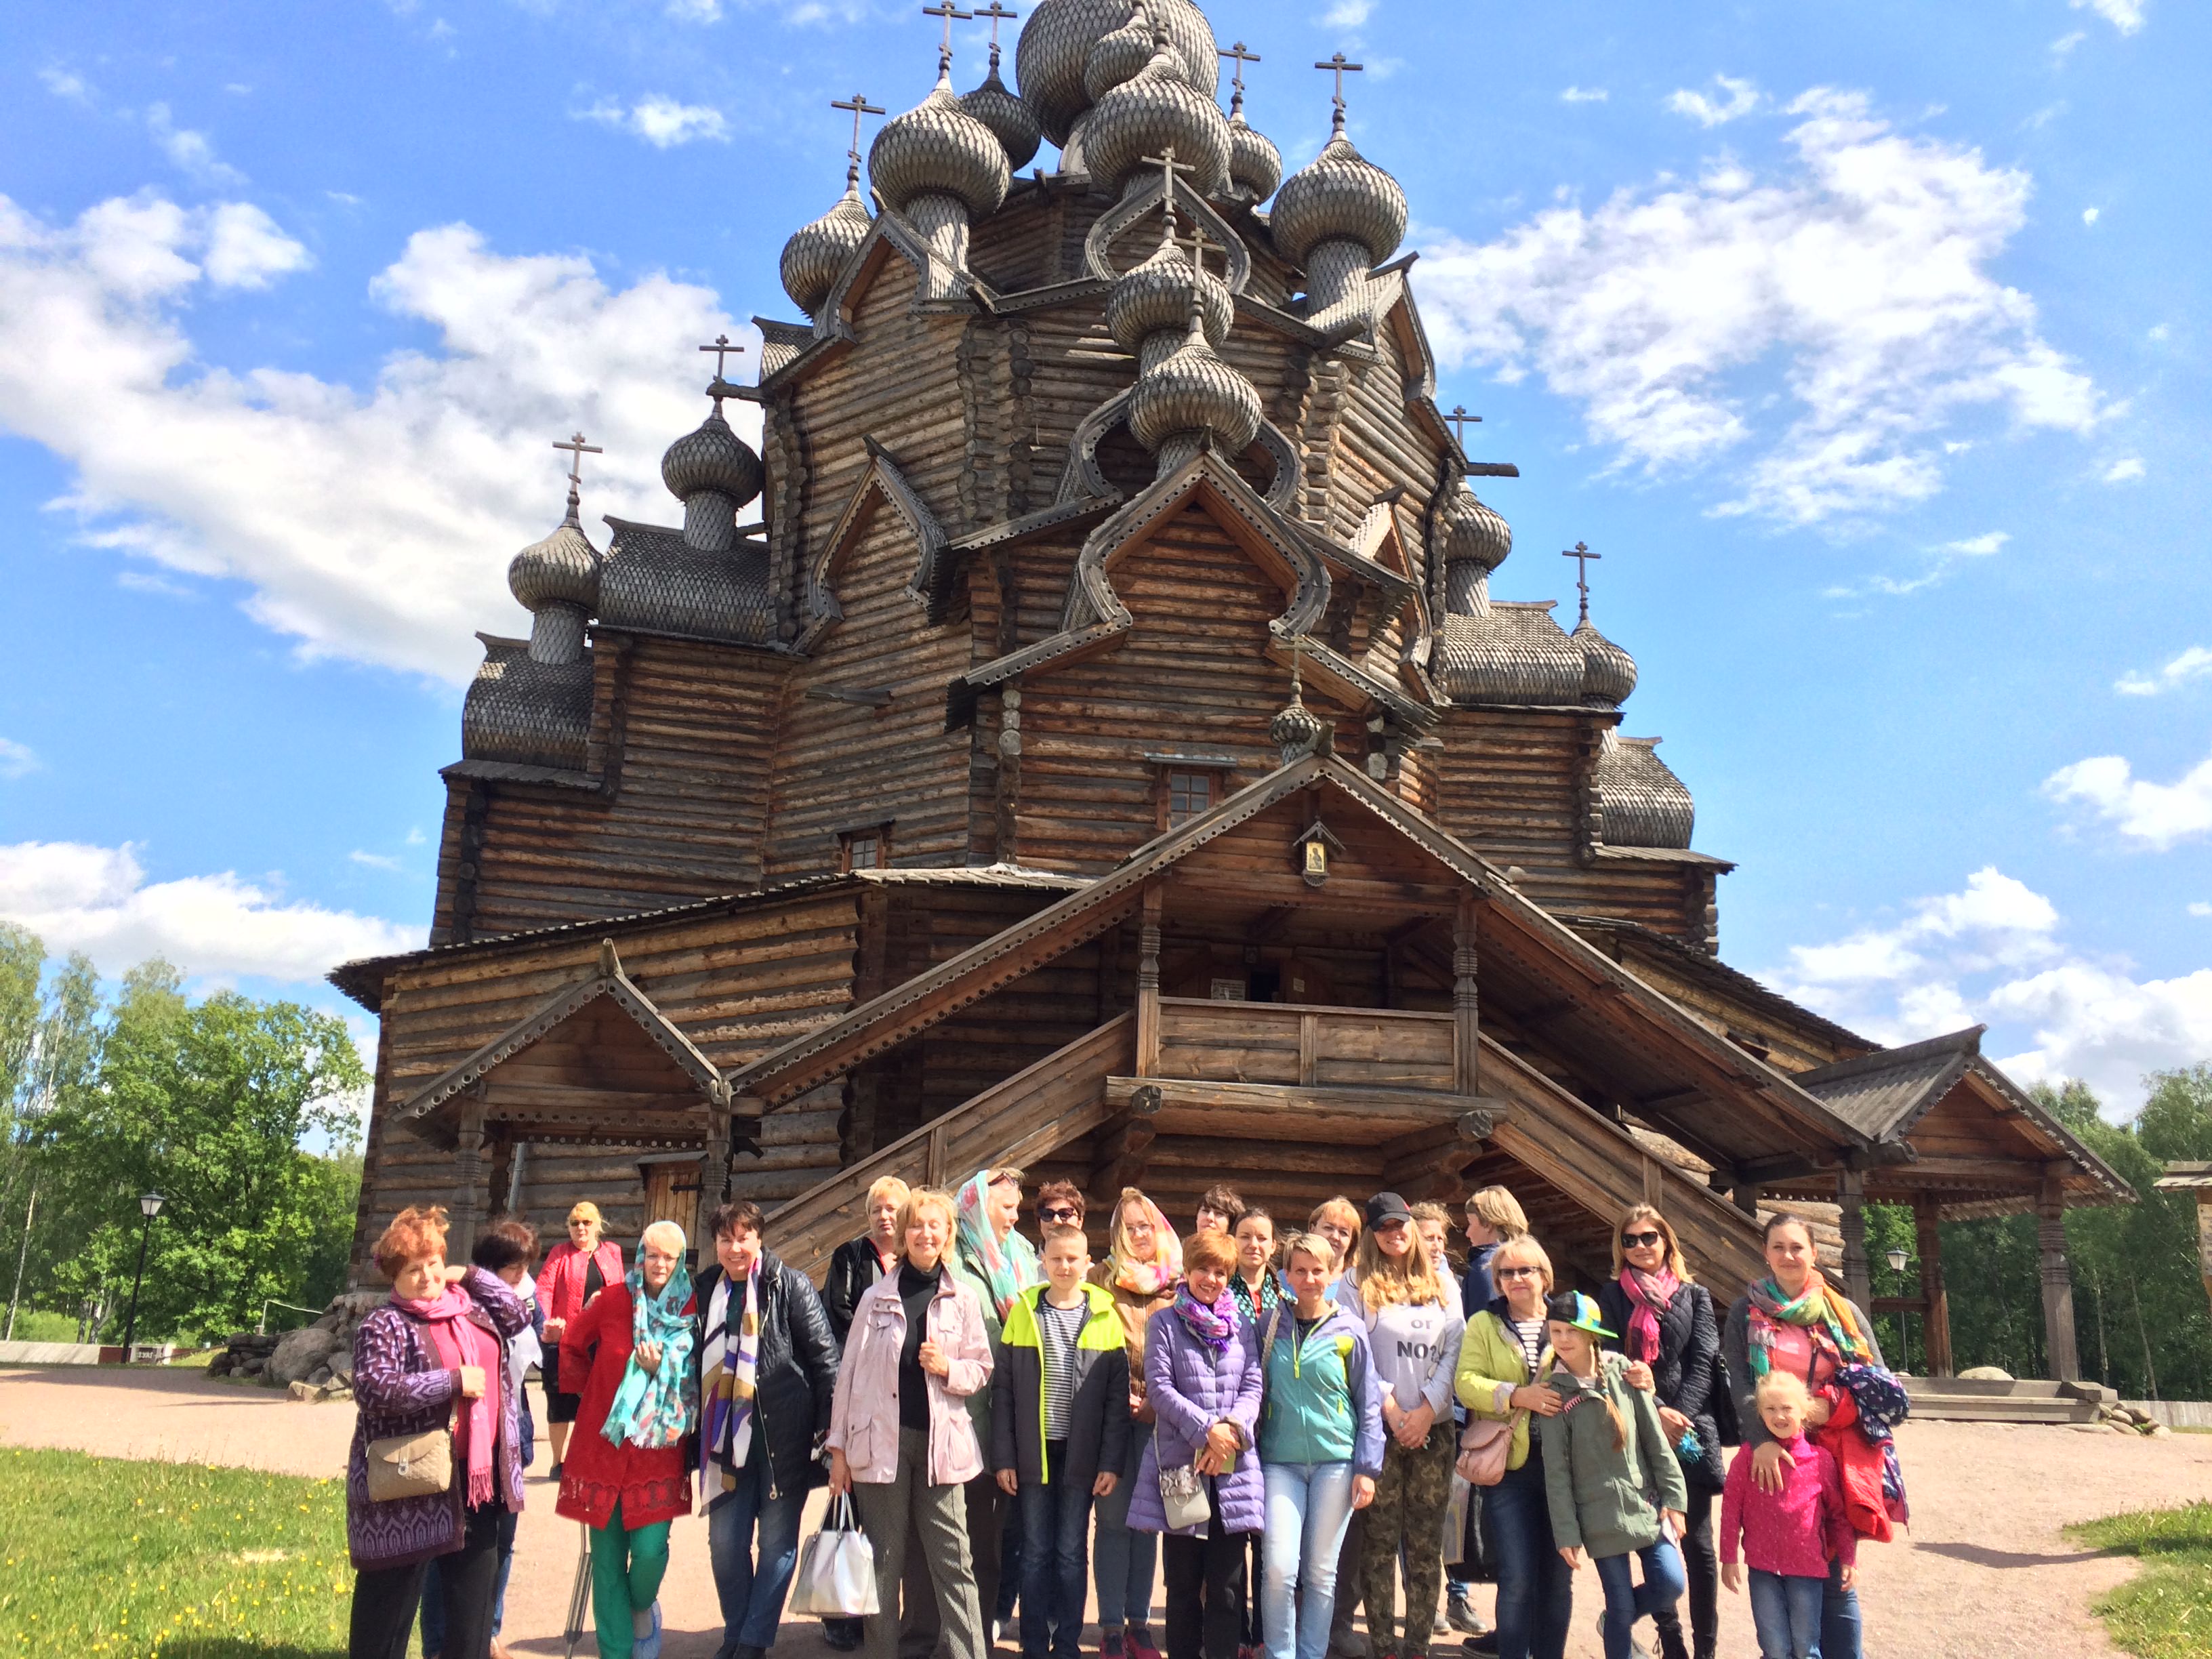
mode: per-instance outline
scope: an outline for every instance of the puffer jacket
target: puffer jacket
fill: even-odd
[[[822,1482],[825,1473],[815,1455],[817,1443],[829,1427],[842,1354],[819,1297],[810,1280],[764,1249],[758,1261],[758,1345],[755,1376],[755,1429],[763,1439],[769,1464],[771,1498],[785,1492],[804,1493]],[[695,1281],[697,1312],[693,1358],[695,1379],[703,1364],[708,1312],[724,1272],[718,1263],[705,1267]],[[744,1286],[732,1286],[732,1319],[742,1315]],[[716,1496],[718,1481],[711,1473],[704,1476],[708,1499]]]
[[[1709,1492],[1720,1492],[1726,1477],[1722,1447],[1727,1441],[1720,1413],[1725,1407],[1728,1429],[1734,1429],[1735,1417],[1721,1356],[1719,1325],[1710,1291],[1702,1285],[1684,1284],[1658,1319],[1660,1350],[1651,1366],[1657,1402],[1690,1418],[1698,1440],[1700,1455],[1684,1468],[1685,1475]],[[1623,1352],[1634,1308],[1618,1279],[1601,1286],[1598,1297],[1602,1324],[1622,1335],[1605,1346]]]
[[[896,1477],[900,1441],[899,1358],[906,1332],[906,1315],[896,1273],[872,1285],[859,1303],[836,1382],[826,1449],[843,1451],[855,1483],[890,1485]],[[984,1461],[967,1404],[969,1396],[988,1389],[992,1373],[991,1354],[976,1295],[950,1268],[949,1261],[926,1316],[927,1334],[950,1358],[946,1376],[928,1376],[929,1412],[927,1480],[932,1485],[962,1484],[982,1472]]]
[[[832,1332],[841,1346],[848,1339],[852,1321],[861,1296],[883,1277],[882,1261],[872,1236],[865,1235],[839,1246],[833,1254],[824,1285],[820,1295]]]
[[[1297,1340],[1295,1306],[1286,1298],[1257,1327],[1266,1378],[1259,1444],[1262,1464],[1305,1465],[1350,1462],[1355,1474],[1378,1476],[1383,1464],[1385,1437],[1380,1397],[1364,1327],[1334,1303],[1325,1304],[1325,1315],[1301,1341]]]
[[[1553,1365],[1547,1382],[1567,1404],[1560,1414],[1539,1419],[1548,1506],[1557,1547],[1584,1547],[1595,1559],[1620,1555],[1647,1547],[1661,1538],[1659,1509],[1683,1511],[1688,1500],[1683,1474],[1668,1446],[1651,1391],[1629,1387],[1624,1375],[1628,1362],[1616,1352],[1601,1352],[1597,1373],[1586,1382],[1560,1365]],[[1609,1398],[1628,1431],[1624,1446],[1615,1449],[1610,1417],[1603,1406]],[[1657,1493],[1657,1506],[1646,1497],[1647,1484]]]
[[[1085,1283],[1086,1316],[1077,1336],[1064,1461],[1058,1468],[1048,1464],[1043,1437],[1044,1377],[1037,1304],[1049,1286],[1030,1286],[1009,1307],[992,1382],[994,1469],[1014,1469],[1022,1485],[1066,1482],[1088,1487],[1102,1468],[1119,1474],[1125,1468],[1131,1421],[1127,1407],[1127,1370],[1124,1332],[1109,1291]]]
[[[1223,1530],[1231,1534],[1259,1533],[1264,1523],[1264,1484],[1255,1443],[1263,1386],[1255,1333],[1224,1291],[1224,1304],[1235,1313],[1228,1346],[1218,1355],[1190,1333],[1172,1305],[1152,1316],[1146,1335],[1147,1398],[1157,1417],[1138,1472],[1127,1522],[1132,1530],[1169,1532],[1159,1487],[1159,1468],[1192,1464],[1213,1424],[1227,1420],[1237,1428],[1243,1444],[1231,1471],[1215,1482]],[[1202,1536],[1204,1526],[1184,1529],[1181,1536]]]

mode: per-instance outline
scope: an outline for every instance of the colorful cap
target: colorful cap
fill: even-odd
[[[1599,1305],[1591,1297],[1579,1292],[1563,1292],[1548,1297],[1546,1310],[1547,1320],[1559,1322],[1600,1337],[1618,1340],[1618,1334],[1602,1327]]]

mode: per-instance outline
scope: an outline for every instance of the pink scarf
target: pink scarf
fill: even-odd
[[[1666,1310],[1682,1285],[1671,1269],[1663,1267],[1656,1275],[1624,1265],[1618,1280],[1633,1308],[1623,1347],[1630,1358],[1655,1364],[1661,1352],[1660,1315]]]
[[[453,1371],[468,1365],[480,1368],[486,1373],[484,1391],[474,1401],[457,1401],[457,1455],[467,1470],[466,1504],[472,1508],[490,1502],[495,1495],[492,1461],[497,1431],[496,1413],[505,1398],[505,1382],[501,1372],[501,1344],[467,1316],[475,1304],[459,1286],[448,1285],[440,1297],[428,1301],[392,1297],[394,1305],[422,1322],[441,1368]]]

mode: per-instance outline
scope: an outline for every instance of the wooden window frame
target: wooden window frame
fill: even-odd
[[[840,831],[838,836],[840,848],[839,867],[841,873],[851,873],[858,870],[880,870],[889,868],[892,846],[892,822],[886,821],[881,823],[857,826]],[[863,845],[872,848],[872,857],[867,863],[855,863],[854,852]]]
[[[1151,754],[1145,757],[1154,769],[1155,830],[1164,831],[1216,807],[1232,793],[1232,766],[1226,757],[1212,756],[1183,756],[1173,754]],[[1176,778],[1203,779],[1208,793],[1205,807],[1177,818],[1172,807]]]

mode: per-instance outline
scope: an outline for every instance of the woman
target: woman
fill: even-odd
[[[1016,1166],[996,1166],[980,1170],[960,1189],[956,1200],[958,1219],[951,1265],[979,1295],[994,1367],[1003,1361],[1003,1322],[1015,1298],[1043,1277],[1036,1248],[1017,1230],[1027,1173]],[[1021,1577],[1021,1533],[1016,1508],[988,1468],[969,1481],[965,1496],[972,1572],[991,1641],[1012,1613]],[[988,1443],[993,1432],[991,1395],[983,1389],[969,1398],[968,1407],[979,1443]],[[919,1651],[923,1636],[933,1639],[939,1626],[927,1616],[911,1623],[907,1633],[910,1651]],[[921,1583],[915,1577],[908,1593],[918,1596]]]
[[[1548,1255],[1534,1239],[1524,1234],[1499,1244],[1488,1266],[1501,1294],[1468,1322],[1454,1382],[1458,1399],[1475,1417],[1512,1425],[1505,1474],[1498,1484],[1483,1490],[1483,1523],[1497,1569],[1496,1650],[1499,1659],[1563,1659],[1571,1613],[1572,1577],[1553,1540],[1543,1460],[1528,1419],[1554,1416],[1564,1408],[1558,1392],[1534,1381],[1547,1346],[1547,1300],[1553,1290],[1553,1272]]]
[[[1091,1277],[1111,1293],[1124,1328],[1130,1381],[1130,1410],[1138,1430],[1131,1437],[1127,1463],[1113,1492],[1101,1498],[1096,1507],[1093,1571],[1101,1632],[1101,1659],[1162,1659],[1151,1638],[1149,1614],[1157,1565],[1158,1542],[1152,1533],[1133,1530],[1127,1519],[1138,1470],[1155,1416],[1146,1398],[1146,1361],[1150,1319],[1172,1304],[1184,1268],[1182,1245],[1163,1213],[1139,1189],[1125,1187],[1117,1200],[1107,1255]]]
[[[1714,1659],[1717,1647],[1718,1565],[1712,1526],[1712,1501],[1725,1482],[1717,1408],[1724,1393],[1717,1318],[1709,1291],[1693,1281],[1672,1225],[1656,1207],[1640,1203],[1625,1212],[1613,1234],[1613,1279],[1601,1288],[1598,1299],[1602,1326],[1620,1334],[1607,1344],[1649,1370],[1668,1443],[1674,1449],[1687,1491],[1686,1527],[1681,1542],[1696,1659]],[[1686,1659],[1679,1615],[1671,1607],[1656,1618],[1663,1659]]]
[[[1240,1194],[1224,1184],[1216,1184],[1208,1188],[1200,1199],[1195,1213],[1194,1232],[1216,1231],[1232,1237],[1237,1222],[1247,1207]]]
[[[623,1282],[598,1295],[567,1328],[562,1340],[562,1369],[586,1380],[575,1420],[575,1438],[562,1484],[556,1513],[590,1528],[594,1626],[603,1659],[659,1659],[663,1622],[657,1594],[667,1566],[669,1523],[691,1509],[685,1439],[696,1427],[698,1402],[692,1281],[684,1264],[687,1238],[674,1222],[659,1221],[641,1234],[638,1261]]]
[[[541,1375],[547,1404],[547,1431],[552,1461],[548,1477],[557,1483],[562,1479],[568,1440],[578,1411],[580,1389],[564,1389],[560,1377],[559,1354],[564,1329],[606,1285],[622,1284],[625,1275],[621,1246],[602,1238],[603,1219],[596,1205],[586,1200],[574,1204],[567,1218],[568,1238],[548,1252],[538,1280],[540,1303],[545,1316]]]
[[[1361,1565],[1370,1649],[1375,1655],[1426,1659],[1442,1589],[1442,1527],[1457,1443],[1450,1401],[1464,1327],[1455,1293],[1435,1270],[1407,1206],[1399,1194],[1385,1192],[1369,1200],[1365,1231],[1355,1254],[1347,1307],[1368,1328],[1387,1439],[1375,1500],[1364,1511]],[[1397,1633],[1398,1572],[1402,1553],[1407,1589],[1404,1638]]]
[[[1080,1190],[1072,1180],[1060,1179],[1042,1183],[1036,1196],[1036,1214],[1040,1234],[1054,1225],[1085,1226],[1087,1202]]]
[[[1283,1281],[1273,1267],[1275,1252],[1273,1218],[1265,1209],[1254,1205],[1244,1208],[1231,1230],[1237,1250],[1237,1268],[1230,1286],[1242,1313],[1257,1331],[1264,1329],[1269,1316],[1284,1299]],[[1254,1538],[1248,1568],[1248,1596],[1240,1659],[1250,1659],[1265,1647],[1261,1596],[1259,1592],[1264,1570],[1261,1539]],[[1333,1557],[1329,1572],[1333,1587],[1334,1567]]]
[[[842,1344],[847,1338],[857,1304],[866,1290],[895,1269],[901,1248],[897,1230],[899,1212],[909,1194],[907,1183],[895,1176],[883,1176],[871,1184],[866,1197],[869,1231],[840,1246],[833,1254],[822,1297],[835,1337]]]
[[[399,1214],[377,1241],[373,1259],[393,1285],[390,1300],[365,1317],[356,1338],[354,1383],[358,1418],[349,1457],[347,1497],[349,1550],[356,1574],[349,1650],[352,1659],[404,1659],[430,1560],[440,1559],[446,1654],[452,1659],[489,1659],[502,1526],[524,1504],[518,1418],[502,1345],[528,1328],[530,1316],[519,1297],[495,1274],[480,1267],[446,1266],[446,1211],[411,1206]],[[368,1450],[374,1442],[432,1435],[451,1425],[451,1479],[446,1491],[373,1501],[368,1492]]]
[[[957,1218],[953,1196],[939,1188],[910,1191],[898,1218],[902,1251],[897,1267],[861,1297],[837,1377],[826,1445],[830,1495],[851,1492],[873,1550],[879,1613],[866,1620],[865,1648],[871,1659],[894,1659],[899,1646],[899,1592],[911,1539],[917,1535],[952,1659],[983,1659],[986,1645],[970,1558],[963,1486],[986,1467],[966,1402],[988,1389],[993,1367],[981,1304],[975,1291],[947,1268]]]
[[[1765,1224],[1764,1249],[1770,1273],[1734,1304],[1725,1323],[1721,1344],[1745,1449],[1738,1455],[1753,1457],[1753,1480],[1771,1494],[1784,1485],[1781,1449],[1765,1428],[1757,1407],[1756,1386],[1771,1370],[1784,1370],[1804,1382],[1810,1395],[1804,1418],[1806,1432],[1816,1441],[1845,1395],[1834,1382],[1838,1373],[1849,1364],[1887,1369],[1866,1311],[1827,1284],[1819,1267],[1809,1222],[1787,1212],[1771,1215]],[[1856,1589],[1844,1585],[1840,1561],[1834,1563],[1823,1601],[1820,1650],[1824,1659],[1862,1659],[1862,1621]]]
[[[1267,1659],[1324,1659],[1332,1619],[1337,1562],[1351,1515],[1372,1501],[1383,1459],[1383,1425],[1365,1327],[1327,1297],[1335,1252],[1325,1239],[1301,1232],[1285,1241],[1285,1263],[1293,1299],[1277,1305],[1260,1328],[1265,1385],[1260,1445],[1267,1508],[1261,1595]]]
[[[1152,1433],[1145,1437],[1127,1520],[1131,1528],[1167,1534],[1162,1547],[1166,1580],[1168,1659],[1236,1659],[1242,1633],[1246,1535],[1263,1531],[1266,1498],[1255,1445],[1263,1381],[1255,1334],[1228,1291],[1236,1256],[1227,1236],[1211,1230],[1193,1238],[1185,1251],[1185,1281],[1170,1306],[1150,1317],[1146,1351],[1147,1398],[1156,1415]],[[1208,1511],[1204,1521],[1170,1529],[1162,1494],[1162,1472],[1193,1468],[1203,1478]]]
[[[1340,1275],[1348,1269],[1361,1229],[1361,1211],[1348,1198],[1340,1194],[1327,1200],[1315,1208],[1309,1217],[1308,1230],[1326,1238],[1338,1252],[1337,1270]]]

